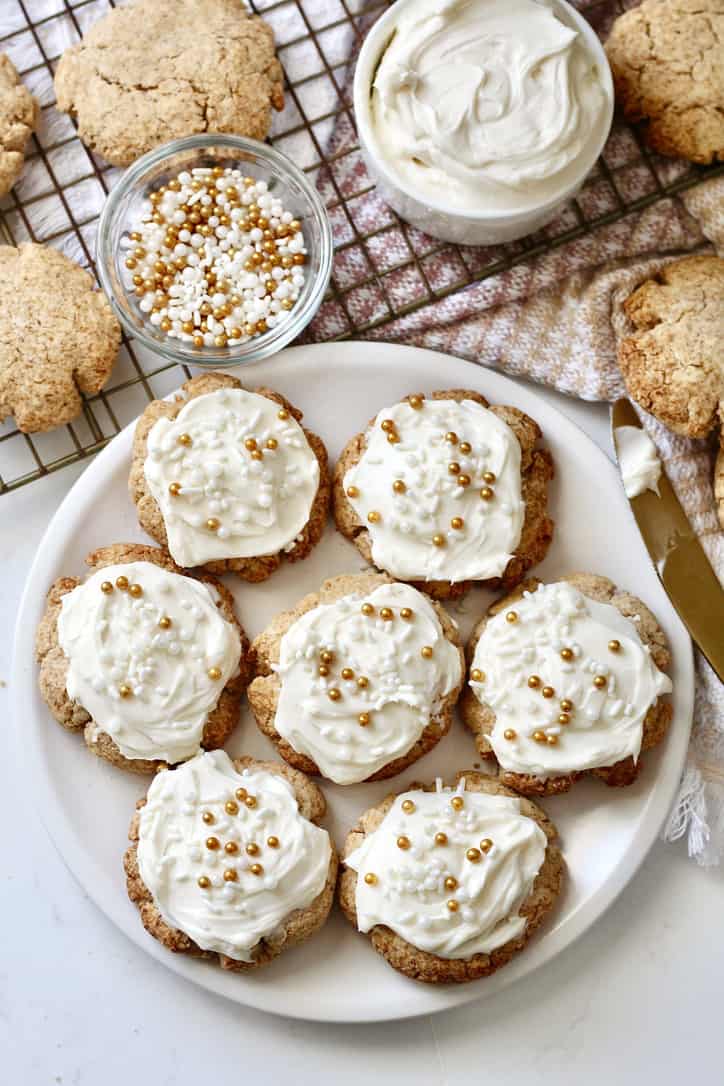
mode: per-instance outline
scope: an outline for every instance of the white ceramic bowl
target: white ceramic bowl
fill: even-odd
[[[601,152],[608,136],[613,116],[614,98],[612,78],[606,54],[592,27],[566,0],[550,0],[546,3],[563,23],[578,31],[598,68],[606,97],[605,112],[595,134],[587,141],[573,178],[568,177],[559,191],[542,203],[519,212],[498,209],[460,210],[441,201],[434,201],[404,182],[381,153],[372,122],[371,89],[377,67],[394,32],[401,14],[419,0],[398,0],[372,26],[359,53],[354,76],[354,106],[360,146],[368,169],[384,200],[406,221],[433,236],[458,244],[485,245],[511,241],[531,233],[553,219],[567,202],[579,191]]]

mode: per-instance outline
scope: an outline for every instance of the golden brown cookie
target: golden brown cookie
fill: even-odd
[[[417,840],[415,828],[397,839],[400,869],[411,881],[423,876],[422,897],[403,901],[413,915],[417,900],[423,906],[441,907],[431,920],[438,925],[449,922],[452,941],[447,957],[418,947],[384,923],[376,922],[367,933],[373,948],[397,970],[413,979],[433,984],[465,982],[492,974],[520,952],[552,909],[559,895],[566,867],[557,842],[557,830],[543,811],[528,799],[521,798],[495,779],[470,771],[457,773],[452,789],[464,778],[464,791],[444,794],[443,805],[462,801],[461,820],[466,818],[465,798],[477,793],[519,801],[512,807],[526,818],[515,823],[527,827],[528,841],[533,833],[542,862],[521,881],[522,898],[508,917],[524,918],[524,926],[499,946],[464,957],[454,957],[455,924],[473,924],[481,910],[495,908],[490,892],[496,881],[487,871],[480,893],[469,891],[468,884],[478,890],[474,877],[490,862],[493,872],[500,873],[500,866],[508,859],[491,835],[478,842],[476,833],[463,821],[456,821],[454,810],[448,820],[435,819],[435,837],[424,834],[422,844]],[[363,813],[346,839],[341,858],[343,863],[377,831],[400,797],[393,794]],[[346,917],[358,929],[358,870],[344,866],[339,881],[339,900]],[[383,892],[392,879],[391,895],[382,909],[394,908],[404,882],[392,871],[366,871],[364,879],[372,894]],[[437,793],[437,786],[412,783],[399,804],[399,826],[409,826],[423,794]],[[520,870],[510,858],[505,887],[507,893]],[[399,926],[405,928],[416,920],[402,911]],[[490,817],[504,819],[516,816],[500,810]],[[366,862],[354,863],[362,868],[374,861],[372,857]],[[390,834],[396,833],[396,826],[390,823]],[[415,864],[422,865],[422,874],[416,870]],[[422,851],[416,860],[414,849]],[[474,914],[466,918],[466,908]],[[439,856],[440,865],[432,867]]]
[[[254,641],[255,676],[248,689],[248,699],[259,729],[272,741],[286,762],[307,773],[324,775],[342,783],[386,779],[401,772],[433,748],[449,730],[464,674],[464,660],[456,627],[443,608],[404,585],[397,584],[387,574],[371,573],[340,575],[324,582],[319,591],[306,596],[291,610],[281,613]],[[300,729],[298,742],[307,744],[307,753],[295,748],[290,738],[277,731],[277,712],[283,684],[278,671],[282,638],[303,615],[353,595],[359,598],[349,609],[349,618],[360,626],[361,637],[348,625],[341,625],[339,634],[331,625],[324,641],[323,655],[316,654],[310,666],[321,676],[311,675],[300,696],[306,701],[313,700],[313,688],[319,687],[320,706],[308,719],[300,712],[294,727]],[[439,682],[447,673],[449,689],[437,697],[428,722],[406,750],[398,751],[404,728],[414,724],[406,718],[383,722],[377,710],[396,699],[380,692],[384,686],[413,685],[413,674],[424,681],[435,660],[439,661]],[[336,741],[329,747],[324,740],[325,728],[335,725],[349,728],[348,737],[360,760],[349,769]],[[398,752],[386,762],[382,751],[374,757],[384,764],[365,776],[364,763],[372,764],[370,748],[387,745]],[[439,624],[441,636],[438,645],[417,646],[415,639],[433,642],[432,624]],[[384,586],[393,586],[394,599],[376,600],[373,594]],[[317,746],[327,761],[322,769],[308,751]],[[305,636],[315,645],[320,632],[313,626]],[[410,662],[403,666],[399,652],[409,652]],[[368,666],[374,659],[383,665],[374,671]],[[419,656],[422,649],[430,649],[427,657]],[[360,667],[356,661],[366,659],[367,666]],[[415,625],[425,623],[416,636]],[[420,698],[429,692],[421,686]],[[404,639],[397,648],[396,636]],[[365,641],[366,630],[372,641]]]
[[[629,121],[644,121],[647,142],[662,154],[684,157],[694,162],[705,164],[724,157],[724,10],[720,0],[645,0],[641,4],[627,11],[616,19],[606,45],[606,51],[612,70],[617,101]]]
[[[66,687],[69,661],[59,643],[58,622],[64,596],[83,583],[79,577],[60,577],[48,591],[48,605],[38,628],[36,639],[36,656],[40,666],[39,683],[41,695],[56,720],[70,731],[83,731],[86,744],[93,753],[123,769],[142,774],[151,773],[166,763],[159,759],[125,758],[112,736],[100,729],[83,706],[69,697]],[[223,745],[238,722],[241,700],[252,670],[248,640],[234,613],[232,596],[221,582],[207,574],[190,574],[179,568],[164,551],[145,545],[120,543],[97,549],[87,556],[86,562],[93,573],[110,566],[139,562],[148,562],[169,572],[185,576],[208,585],[219,597],[218,607],[222,615],[237,631],[241,645],[241,655],[237,674],[229,678],[220,693],[216,705],[209,713],[204,726],[201,746],[208,751]]]
[[[111,11],[92,26],[81,41],[64,52],[54,77],[58,108],[76,117],[80,139],[114,165],[127,165],[150,149],[173,139],[204,132],[229,133],[264,140],[269,130],[271,107],[283,108],[283,71],[275,56],[273,31],[259,17],[248,17],[238,0],[138,0]]]
[[[92,395],[98,392],[109,378],[120,342],[121,329],[104,294],[94,289],[90,275],[60,252],[50,247],[29,243],[15,247],[7,245],[0,246],[0,419],[12,413],[20,430],[29,433],[50,430],[75,418],[83,408],[81,394]]]
[[[510,695],[527,685],[531,702],[537,705],[538,716],[524,715],[504,737],[513,746],[532,726],[538,726],[533,739],[545,749],[546,743],[565,754],[568,728],[576,729],[578,713],[583,729],[592,727],[586,706],[566,696],[570,691],[547,685],[552,676],[544,674],[540,664],[535,665],[527,660],[521,666],[526,673],[533,672],[520,686],[517,682],[515,669],[521,657],[511,656]],[[477,685],[478,695],[467,685],[460,699],[460,710],[463,721],[474,735],[479,754],[486,759],[497,759],[489,738],[496,724],[497,713],[485,700],[485,683],[491,681],[485,670],[485,659],[475,651],[490,619],[505,613],[509,622],[518,622],[516,606],[526,594],[538,592],[543,583],[536,579],[529,579],[493,605],[474,628],[466,650],[471,680]],[[590,600],[611,605],[624,617],[633,620],[645,653],[658,670],[653,673],[654,685],[671,688],[658,674],[668,670],[671,660],[665,635],[651,611],[637,597],[618,589],[608,578],[586,573],[576,573],[560,579],[560,583],[571,585]],[[611,786],[624,786],[635,782],[641,767],[641,759],[629,756],[614,763],[580,771],[540,775],[510,771],[499,764],[499,779],[503,783],[527,795],[553,795],[568,791],[574,782],[588,772]],[[626,651],[617,638],[613,638],[597,666],[604,672],[603,681],[588,668],[588,658],[577,642],[575,617],[561,644],[561,682],[580,688],[580,700],[584,701],[591,686],[598,688],[596,708],[607,690],[609,662]],[[671,703],[654,697],[643,720],[640,751],[649,750],[664,739],[672,717]],[[552,672],[558,649],[544,632],[540,633],[544,656],[550,645],[551,656],[545,666]],[[561,611],[559,603],[550,607],[549,629]],[[554,725],[549,727],[544,715],[550,715]],[[574,647],[565,644],[566,635]],[[611,699],[618,693],[611,687]],[[531,627],[531,639],[537,632]],[[616,714],[624,709],[623,701]]]
[[[315,862],[320,869],[322,887],[308,904],[291,910],[252,947],[249,962],[230,956],[219,950],[202,949],[188,934],[167,922],[142,877],[138,861],[142,811],[149,797],[139,801],[129,832],[131,844],[124,857],[128,893],[132,902],[137,905],[145,930],[171,951],[214,960],[225,970],[245,972],[266,964],[283,951],[306,940],[325,923],[333,901],[338,865],[337,855],[325,832],[328,859],[321,868],[318,849],[325,846],[316,827],[325,813],[326,803],[320,790],[301,773],[285,765],[242,757],[231,762],[223,752],[217,752],[219,765],[230,784],[239,784],[247,778],[236,776],[245,772],[271,774],[284,780],[291,786],[300,817],[314,825],[314,846],[300,851],[300,882],[305,873],[304,866]],[[215,917],[224,906],[224,887],[246,894],[246,901],[253,909],[255,889],[262,888],[267,870],[273,873],[277,858],[284,864],[284,848],[288,845],[276,823],[278,810],[272,801],[262,830],[278,830],[259,845],[249,837],[255,829],[254,810],[245,812],[243,800],[228,802],[242,811],[227,817],[214,794],[205,805],[198,832],[199,843],[211,832],[200,858],[189,861],[205,872],[189,885],[190,892],[198,895],[198,904],[191,899],[191,905],[202,911],[209,895],[218,895],[216,913],[207,917],[203,926],[212,925]],[[189,768],[190,762],[183,767],[163,772],[178,773]],[[197,787],[203,798],[203,778]],[[164,828],[156,826],[156,836],[160,837]],[[283,879],[289,880],[290,871],[282,871]],[[150,788],[158,787],[158,775]],[[231,796],[241,793],[229,791]]]
[[[521,449],[521,483],[525,514],[519,543],[502,576],[482,581],[410,580],[414,586],[437,600],[457,599],[471,589],[475,583],[491,588],[502,585],[508,589],[519,583],[529,569],[545,557],[553,536],[553,522],[547,513],[548,485],[554,475],[553,461],[548,450],[535,447],[542,433],[536,422],[516,407],[492,405],[479,393],[469,390],[440,390],[427,395],[429,400],[473,401],[487,408],[513,431]],[[334,470],[333,481],[333,505],[336,524],[340,532],[353,543],[367,561],[373,564],[369,526],[360,520],[345,490],[344,478],[348,471],[361,460],[367,446],[367,434],[376,422],[376,416],[370,421],[368,431],[356,435],[344,448]],[[413,394],[408,400],[425,399],[421,395]]]
[[[5,53],[0,53],[0,196],[4,195],[10,190],[21,175],[24,161],[26,145],[37,124],[39,109],[38,103],[21,81],[16,69],[9,57]]]
[[[140,523],[144,530],[163,547],[168,546],[165,522],[159,506],[150,490],[144,469],[147,452],[148,434],[159,418],[174,419],[189,400],[224,389],[242,389],[242,384],[238,379],[222,373],[210,373],[195,377],[186,382],[174,400],[157,400],[151,402],[140,417],[136,427],[129,484],[130,497],[136,506]],[[265,580],[280,567],[283,561],[294,562],[306,558],[323,534],[330,500],[330,481],[326,449],[319,436],[304,428],[304,437],[319,463],[319,482],[307,522],[290,547],[277,552],[245,558],[231,558],[207,562],[200,567],[211,573],[232,572],[251,583]],[[265,387],[250,390],[276,403],[298,422],[303,414],[279,394]]]

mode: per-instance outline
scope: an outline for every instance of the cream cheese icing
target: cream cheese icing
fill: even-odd
[[[292,545],[308,521],[319,483],[319,464],[301,426],[285,408],[264,396],[241,389],[226,388],[190,399],[174,419],[159,418],[148,434],[144,472],[150,490],[161,510],[167,534],[169,551],[178,564],[188,567],[226,558],[245,558],[276,553]]]
[[[415,193],[458,209],[519,211],[551,200],[574,181],[580,158],[600,136],[608,113],[608,90],[584,39],[550,5],[530,0],[417,0],[400,4],[396,27],[379,61],[372,86],[371,122],[378,153],[403,183]]]
[[[227,681],[238,672],[241,648],[238,630],[218,612],[216,590],[200,582],[164,570],[152,563],[143,561],[105,566],[63,597],[58,622],[59,644],[68,660],[66,687],[68,696],[83,706],[93,719],[96,728],[109,734],[127,759],[161,759],[174,763],[198,754],[208,713],[214,708]]]
[[[293,910],[307,908],[325,887],[332,853],[328,832],[302,817],[292,788],[282,776],[255,767],[238,772],[225,751],[215,751],[198,755],[178,768],[158,774],[149,787],[146,805],[141,809],[137,855],[140,874],[166,924],[184,932],[204,950],[218,952],[236,960],[251,962],[253,949],[264,937],[276,932]]]
[[[628,757],[639,758],[645,716],[659,696],[672,690],[671,680],[656,667],[633,622],[613,606],[590,599],[569,583],[560,582],[542,586],[488,621],[476,647],[471,670],[471,688],[478,699],[492,708],[497,718],[488,739],[503,769],[544,778],[613,764]]]
[[[493,412],[472,400],[436,400],[412,397],[380,412],[373,426],[366,432],[366,447],[360,461],[346,472],[344,481],[347,497],[370,534],[373,563],[402,580],[478,580],[501,576],[520,541],[525,512],[521,486],[521,448],[511,428]]]
[[[468,959],[477,954],[490,952],[522,934],[527,922],[518,912],[529,893],[545,859],[546,836],[534,820],[520,812],[520,799],[464,790],[464,779],[454,793],[437,782],[436,792],[413,790],[398,796],[382,822],[344,862],[357,873],[356,904],[359,931],[367,932],[379,923],[385,925],[415,947],[446,959]]]
[[[362,781],[413,747],[445,698],[461,682],[460,651],[446,639],[435,610],[423,595],[406,584],[383,584],[367,595],[352,594],[330,604],[322,604],[298,618],[281,639],[279,664],[274,668],[282,681],[274,727],[295,750],[312,758],[326,777],[342,785]]]
[[[662,466],[653,441],[643,429],[633,426],[616,427],[616,444],[619,464],[622,476],[625,492],[628,498],[634,498],[649,489],[658,495],[658,485],[662,470]]]

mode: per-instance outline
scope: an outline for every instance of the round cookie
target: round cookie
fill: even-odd
[[[270,738],[285,761],[307,773],[320,774],[342,785],[393,777],[434,747],[450,728],[453,709],[463,683],[464,661],[456,626],[442,608],[408,585],[394,582],[385,574],[342,575],[326,581],[318,591],[303,598],[293,610],[282,613],[253,643],[256,674],[248,689],[248,699],[260,730]]]
[[[368,934],[373,948],[396,969],[415,980],[431,983],[465,982],[491,974],[520,952],[556,903],[566,867],[556,840],[556,829],[541,809],[491,778],[471,771],[458,773],[452,786],[412,784],[404,794],[392,795],[364,813],[345,841],[338,895],[342,909],[355,928]]]
[[[317,825],[327,807],[321,791],[302,774],[284,765],[243,757],[232,761],[224,751],[214,751],[156,775],[132,820],[129,836],[132,843],[124,858],[129,898],[138,907],[145,930],[171,951],[217,960],[222,968],[243,973],[266,964],[285,950],[311,937],[326,922],[333,900],[338,864],[328,833]]]
[[[545,555],[552,539],[553,523],[546,513],[548,483],[554,475],[550,452],[535,447],[541,431],[535,421],[514,407],[491,406],[480,393],[463,389],[412,395],[379,413],[344,449],[334,471],[333,490],[334,514],[339,531],[352,541],[367,561],[438,599],[459,598],[476,583],[489,587],[514,587]]]
[[[285,561],[293,562],[306,558],[324,531],[331,492],[326,449],[319,437],[299,424],[303,414],[277,393],[263,387],[248,392],[235,377],[216,373],[197,376],[185,383],[175,400],[152,401],[140,417],[135,432],[129,490],[142,527],[184,567],[200,567],[211,573],[233,572],[245,580],[255,583],[266,579]]]
[[[81,394],[92,395],[98,393],[109,378],[120,343],[121,329],[104,294],[94,289],[90,275],[67,257],[51,247],[28,243],[17,247],[0,245],[0,419],[13,414],[19,430],[28,433],[50,430],[75,418],[82,410]]]
[[[39,108],[37,101],[21,81],[16,69],[9,57],[5,53],[0,53],[0,196],[4,196],[13,186],[20,176],[23,168],[26,144],[37,124]]]
[[[588,772],[612,786],[628,786],[638,777],[641,753],[663,740],[672,717],[672,706],[658,697],[672,689],[665,673],[671,661],[664,634],[651,612],[638,598],[617,589],[608,578],[578,572],[547,586],[532,578],[490,608],[473,630],[467,650],[471,679],[461,698],[460,711],[482,757],[498,759],[500,781],[524,794],[551,795],[567,791],[576,780]]]
[[[146,152],[167,141],[197,133],[232,133],[264,141],[270,126],[271,107],[283,109],[283,71],[275,55],[273,30],[259,17],[248,17],[238,0],[137,0],[111,11],[92,26],[81,41],[65,51],[56,69],[55,86],[58,108],[76,117],[80,139],[114,165],[127,165]]]
[[[70,731],[83,731],[86,744],[94,754],[121,768],[138,773],[152,773],[160,766],[223,745],[238,722],[241,700],[251,669],[248,641],[234,613],[232,596],[220,582],[208,575],[185,574],[162,550],[139,544],[116,544],[92,552],[85,558],[92,571],[87,580],[62,576],[50,588],[47,607],[38,629],[36,641],[40,693],[56,720]],[[185,585],[190,597],[179,595]]]
[[[724,37],[724,11],[719,0],[645,0],[640,5],[625,12],[616,19],[605,47],[612,71],[617,101],[629,121],[644,121],[647,142],[661,154],[681,156],[694,162],[705,164],[724,157],[724,115],[721,108],[724,97],[724,68],[721,42]]]

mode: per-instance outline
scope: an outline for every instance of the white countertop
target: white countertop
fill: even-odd
[[[285,1020],[242,1009],[181,980],[128,941],[97,910],[64,867],[34,812],[43,798],[22,793],[15,740],[22,727],[10,729],[8,686],[1,686],[0,703],[7,730],[12,730],[10,757],[0,761],[0,805],[5,812],[0,893],[3,923],[0,938],[0,1076],[10,1086],[125,1086],[130,1082],[201,1086],[212,1081],[299,1086],[367,1086],[375,1081],[403,1086],[481,1083],[579,1085],[717,1083],[724,1077],[721,1031],[724,972],[724,869],[703,870],[690,863],[682,846],[657,844],[633,881],[602,920],[584,937],[549,966],[496,997],[435,1017],[388,1025],[340,1027]],[[0,631],[0,679],[10,683],[12,626],[25,575],[49,518],[82,469],[76,465],[1,499],[0,586],[3,622]],[[542,392],[609,451],[606,410]]]

